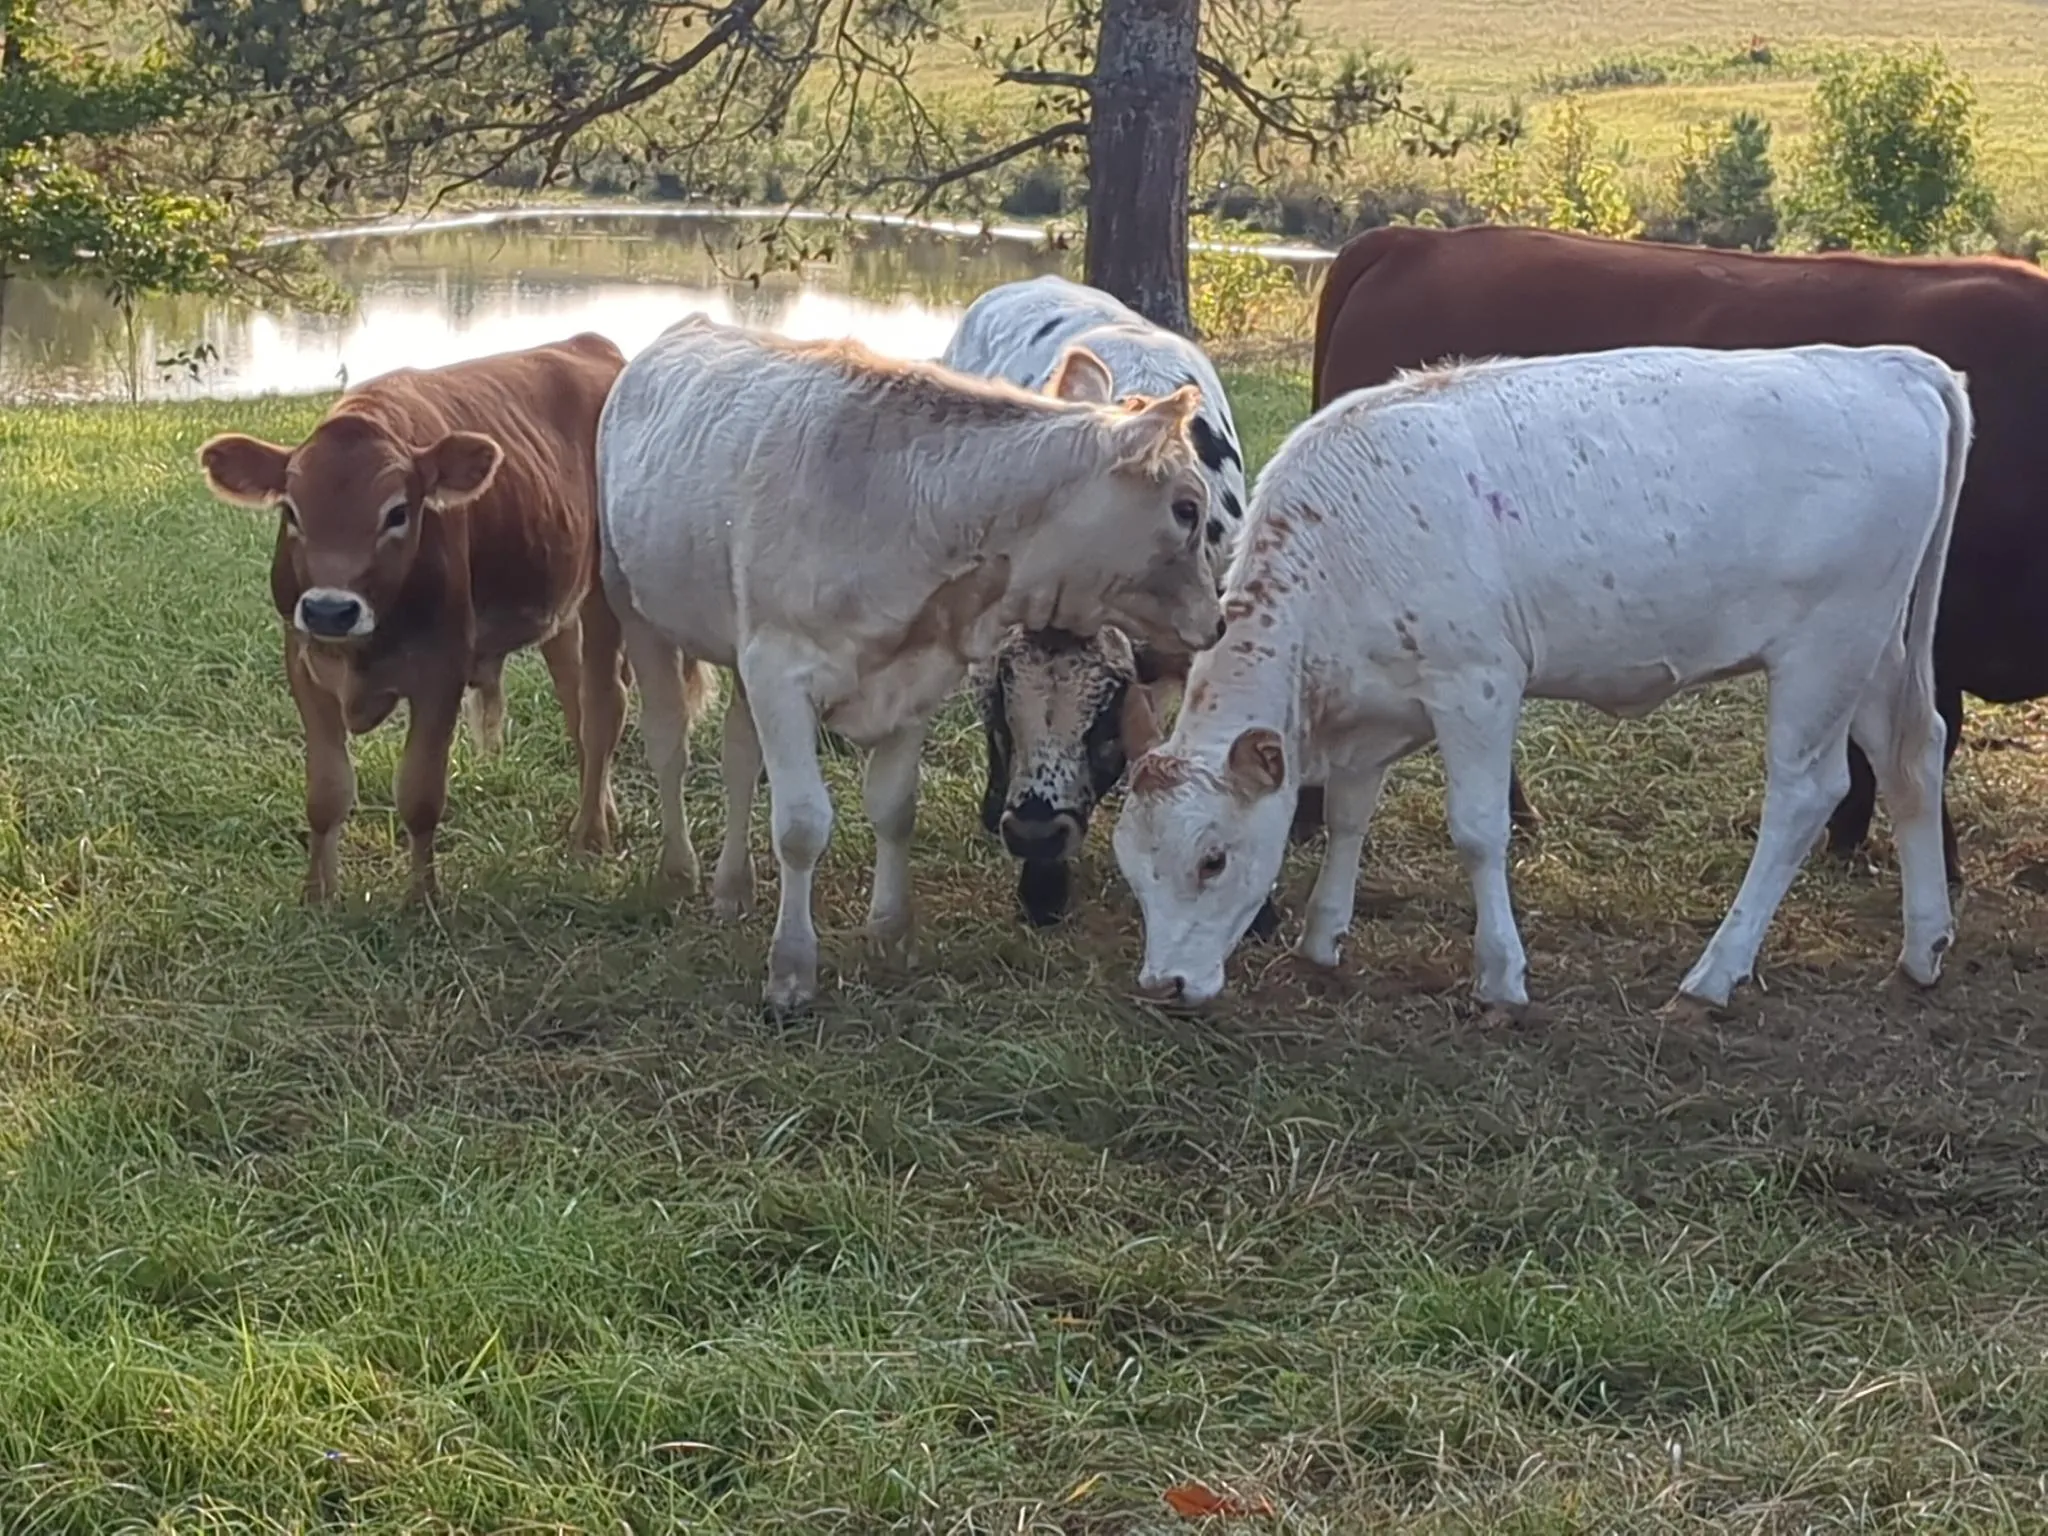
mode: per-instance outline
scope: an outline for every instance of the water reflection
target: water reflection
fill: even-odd
[[[194,298],[155,300],[140,308],[132,344],[117,309],[91,284],[11,283],[0,333],[0,398],[126,398],[132,370],[142,398],[229,397],[329,389],[403,365],[430,366],[593,329],[611,337],[629,356],[691,310],[803,338],[852,335],[893,356],[934,356],[942,349],[965,303],[987,286],[1044,271],[1076,272],[1071,257],[1016,238],[968,240],[949,233],[871,226],[832,261],[748,283],[736,270],[735,221],[585,213],[481,224],[470,220],[417,233],[341,232],[318,241],[328,271],[358,299],[354,313],[339,317],[301,311],[253,312]],[[203,342],[218,355],[197,376],[156,367],[157,360]]]

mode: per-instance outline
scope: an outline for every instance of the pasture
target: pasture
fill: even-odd
[[[1421,98],[1438,101],[1450,94],[1473,107],[1520,98],[1537,126],[1559,89],[1578,89],[1603,137],[1625,144],[1624,175],[1663,193],[1686,125],[1720,122],[1737,110],[1759,111],[1774,124],[1774,157],[1784,177],[1787,148],[1805,133],[1807,110],[1820,60],[1836,49],[1875,50],[1935,42],[1978,91],[1984,168],[2016,233],[2048,222],[2048,124],[2038,107],[2048,83],[2048,9],[2034,0],[1815,0],[1808,4],[1743,5],[1732,0],[1572,0],[1572,4],[1501,0],[1450,0],[1422,7],[1393,0],[1300,0],[1296,15],[1331,40],[1333,51],[1364,46],[1411,61]],[[1003,40],[1030,33],[1045,9],[1031,0],[966,0],[969,30],[981,25]],[[949,82],[971,78],[958,61],[933,55],[934,76]],[[1374,185],[1376,166],[1359,163],[1341,177],[1346,185]],[[1463,156],[1440,172],[1456,185],[1473,172]],[[1754,42],[1770,54],[1763,64],[1746,58]]]
[[[1762,794],[1756,687],[1729,687],[1634,724],[1538,705],[1519,757],[1546,831],[1518,848],[1514,880],[1539,1010],[1521,1027],[1487,1027],[1466,1003],[1470,900],[1446,839],[1434,758],[1398,769],[1380,816],[1342,975],[1317,977],[1275,947],[1242,950],[1224,1006],[1186,1020],[1135,1003],[1136,926],[1097,817],[1068,927],[1034,934],[1012,915],[1013,866],[978,827],[980,733],[964,706],[949,711],[928,753],[916,859],[921,959],[910,975],[877,972],[858,945],[869,847],[850,759],[829,762],[840,819],[818,882],[824,992],[815,1017],[784,1033],[758,1009],[771,905],[736,930],[653,890],[654,798],[635,730],[622,749],[623,856],[583,865],[562,852],[575,772],[537,657],[511,666],[507,755],[484,766],[458,741],[436,911],[409,912],[390,788],[399,730],[357,744],[362,783],[336,911],[302,910],[301,756],[265,580],[273,523],[211,502],[192,463],[198,441],[228,426],[295,441],[322,401],[7,411],[0,426],[0,1528],[12,1534],[139,1531],[1159,1533],[1187,1527],[1161,1493],[1191,1480],[1262,1510],[1227,1528],[1284,1531],[2048,1531],[2048,709],[1978,710],[1950,784],[1970,881],[1942,988],[1923,998],[1890,983],[1899,898],[1881,817],[1874,875],[1808,866],[1766,941],[1763,982],[1711,1027],[1670,1029],[1656,1015],[1739,883]],[[1306,409],[1306,379],[1271,368],[1227,376],[1255,466]],[[701,849],[716,846],[717,735],[703,726],[688,797]],[[1291,940],[1314,865],[1297,852],[1283,893]],[[764,809],[755,823],[756,866],[772,886]]]

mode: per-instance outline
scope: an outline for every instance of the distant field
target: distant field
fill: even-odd
[[[1717,120],[1742,107],[1769,115],[1781,143],[1803,132],[1815,58],[1834,47],[1879,48],[1933,42],[1975,82],[1983,112],[1987,172],[2016,224],[2048,223],[2048,5],[2026,0],[1816,0],[1810,4],[1743,5],[1733,0],[1443,0],[1422,6],[1398,0],[1304,0],[1301,13],[1344,45],[1365,44],[1412,60],[1424,93],[1453,92],[1473,104],[1518,95],[1540,116],[1542,78],[1585,74],[1606,63],[1635,60],[1665,69],[1667,83],[1588,92],[1597,122],[1628,143],[1639,175],[1658,175],[1689,123]],[[969,2],[969,14],[998,31],[1031,23],[1040,7]],[[1760,37],[1778,59],[1769,69],[1716,72],[1706,67],[1731,56]]]
[[[1548,827],[1515,853],[1514,885],[1541,1009],[1519,1028],[1491,1027],[1466,1004],[1471,900],[1447,840],[1434,756],[1393,775],[1342,972],[1315,974],[1273,946],[1243,952],[1225,1005],[1189,1020],[1135,1002],[1136,920],[1097,823],[1070,924],[1039,934],[1013,916],[1013,866],[979,829],[980,734],[960,706],[933,732],[916,846],[919,958],[908,973],[877,965],[858,939],[871,846],[849,758],[828,760],[840,821],[817,883],[825,993],[804,1028],[772,1029],[758,1009],[770,917],[715,927],[702,897],[667,903],[650,886],[655,806],[636,728],[622,754],[622,855],[584,863],[562,853],[573,760],[536,658],[514,662],[506,753],[487,763],[458,742],[438,911],[406,912],[391,795],[397,722],[358,745],[361,793],[335,911],[304,911],[301,753],[264,578],[272,527],[205,495],[192,450],[225,426],[296,441],[319,401],[0,412],[0,1530],[11,1536],[207,1533],[1087,1536],[1734,1532],[2042,1533],[2048,1442],[2048,709],[1977,710],[1951,788],[1970,881],[1945,982],[1925,998],[1889,985],[1900,903],[1882,819],[1875,877],[1810,865],[1767,938],[1764,980],[1722,1022],[1675,1029],[1655,1014],[1730,901],[1751,848],[1762,782],[1755,687],[1727,687],[1635,722],[1533,707],[1520,761]],[[1256,464],[1306,407],[1299,373],[1232,371],[1228,381]],[[1188,1478],[1272,1503],[1270,1519],[1189,1523],[1161,1495]],[[717,722],[704,723],[687,795],[702,849],[718,837]],[[1291,939],[1313,871],[1297,853],[1284,880]],[[772,902],[764,806],[753,845]]]

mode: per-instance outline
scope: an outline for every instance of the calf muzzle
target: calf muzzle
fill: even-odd
[[[1077,813],[1027,806],[1020,809],[1006,810],[1001,817],[1000,830],[1006,848],[1014,857],[1037,862],[1060,860],[1069,857],[1080,845],[1085,834],[1085,818]]]
[[[345,639],[365,633],[369,627],[369,612],[363,601],[352,593],[328,589],[314,589],[302,595],[297,604],[296,619],[299,629],[314,637],[324,639]]]

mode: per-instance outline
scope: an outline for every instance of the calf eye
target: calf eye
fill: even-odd
[[[1172,512],[1177,522],[1184,528],[1193,529],[1200,520],[1200,508],[1194,500],[1184,498],[1173,502]]]
[[[1198,866],[1198,877],[1205,882],[1213,880],[1223,872],[1227,862],[1227,854],[1217,850],[1203,858]]]
[[[406,527],[409,516],[409,509],[403,502],[391,507],[385,512],[383,520],[383,532],[389,534],[401,531]]]

